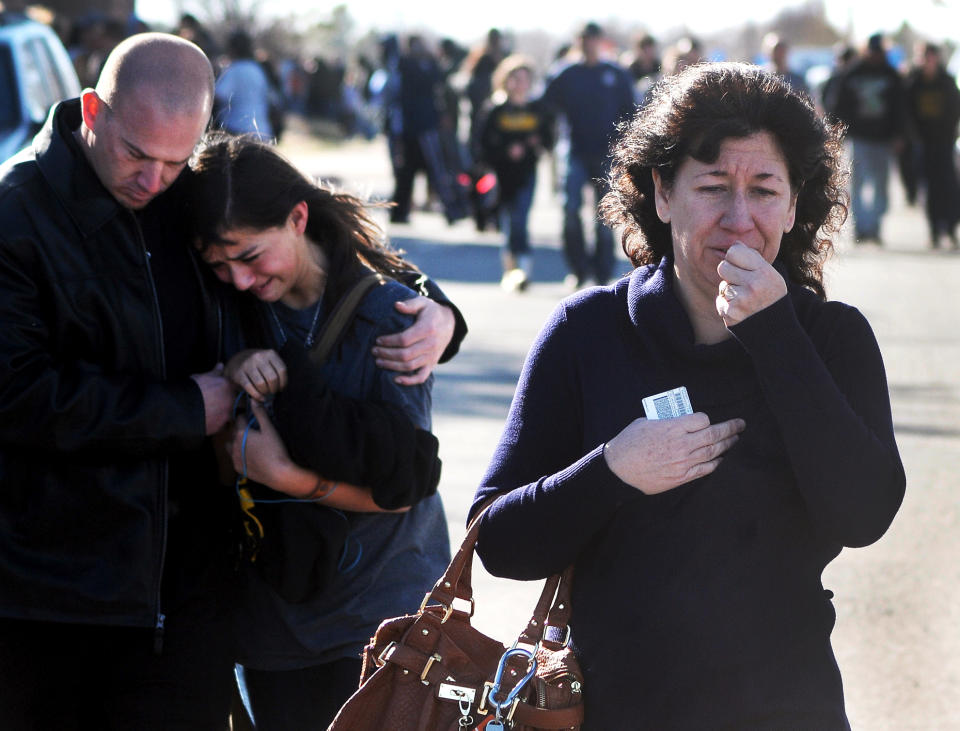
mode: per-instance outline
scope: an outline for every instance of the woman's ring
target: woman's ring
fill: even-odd
[[[721,296],[727,301],[730,302],[733,298],[737,296],[737,292],[733,286],[729,284],[725,284],[721,292]]]

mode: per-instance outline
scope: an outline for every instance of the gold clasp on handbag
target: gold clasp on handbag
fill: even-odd
[[[442,604],[438,602],[438,606],[444,610],[444,615],[440,623],[445,623],[453,613],[452,603],[450,606]],[[422,613],[426,610],[428,603],[433,593],[429,592],[425,594],[425,595],[420,607],[419,612]]]
[[[429,671],[435,662],[442,662],[442,657],[437,653],[433,653],[428,659],[420,676],[421,682],[425,685],[430,685],[426,678]]]
[[[394,651],[397,645],[396,641],[391,641],[378,656],[375,662],[378,667],[383,667],[389,659],[390,654]]]
[[[444,610],[444,614],[441,620],[441,624],[446,623],[455,611],[452,602],[449,606],[438,602],[437,606]],[[428,603],[432,596],[432,592],[428,592],[425,596],[420,606],[419,612],[422,613],[426,610]],[[475,609],[475,601],[472,596],[469,601],[470,603],[469,617],[473,617]]]
[[[480,715],[487,715],[490,711],[486,707],[486,703],[489,692],[493,685],[492,681],[485,681],[482,694],[477,709],[477,713]]]

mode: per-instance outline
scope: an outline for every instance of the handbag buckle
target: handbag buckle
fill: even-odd
[[[390,654],[394,651],[397,645],[396,641],[391,641],[383,650],[376,659],[375,664],[379,667],[383,667],[389,659]]]
[[[440,623],[443,624],[447,622],[453,614],[455,610],[452,601],[450,605],[437,602],[436,606],[442,609],[444,613]],[[432,591],[425,594],[425,595],[418,612],[422,613],[426,610],[428,603],[432,596]],[[475,610],[475,601],[472,596],[469,600],[470,604],[469,617],[473,617]]]
[[[420,676],[421,681],[424,685],[428,685],[427,676],[432,666],[435,662],[442,662],[442,657],[437,653],[433,653],[428,659]]]
[[[438,602],[436,606],[444,610],[444,614],[441,620],[441,624],[444,623],[452,616],[453,610],[452,604],[449,606]],[[424,613],[433,593],[429,592],[425,594],[425,595],[419,609],[419,613]]]
[[[569,623],[563,628],[553,625],[548,625],[544,627],[543,637],[543,641],[549,642],[561,645],[563,647],[569,646],[571,635],[571,629]],[[554,638],[558,632],[563,632],[565,635],[563,640],[559,641]]]

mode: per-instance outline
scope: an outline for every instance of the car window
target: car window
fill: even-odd
[[[24,95],[30,119],[40,124],[44,121],[51,106],[63,98],[66,94],[52,58],[43,38],[31,38],[24,43],[22,56],[24,64],[23,74],[24,78]]]
[[[8,47],[0,45],[0,99],[10,100],[8,104],[0,104],[0,128],[6,129],[16,127],[19,119],[19,99],[13,66],[12,56]]]
[[[74,89],[69,88],[53,54],[53,49],[48,41],[41,39],[37,39],[37,52],[43,59],[42,64],[47,70],[47,78],[50,80],[51,90],[55,97],[51,102],[49,106],[64,99],[75,95]]]

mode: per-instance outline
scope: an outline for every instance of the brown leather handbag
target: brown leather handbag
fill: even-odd
[[[327,731],[444,731],[512,729],[516,731],[579,729],[583,719],[583,676],[569,644],[570,591],[572,568],[547,580],[530,622],[510,649],[470,626],[474,605],[471,577],[472,561],[479,528],[479,516],[471,524],[461,546],[445,572],[425,598],[417,614],[385,620],[364,650],[361,685],[343,706]],[[456,601],[469,606],[469,610],[453,607]]]

